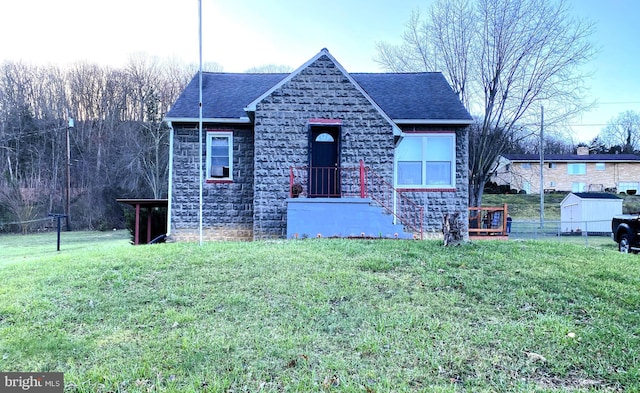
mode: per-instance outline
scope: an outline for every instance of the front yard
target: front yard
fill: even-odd
[[[640,257],[605,249],[535,241],[481,242],[446,249],[437,241],[308,240],[241,243],[175,244],[134,247],[127,244],[126,235],[89,238],[72,242],[70,233],[59,254],[44,236],[0,236],[0,371],[64,371],[67,392],[325,391],[346,392],[429,391],[605,391],[640,390]]]

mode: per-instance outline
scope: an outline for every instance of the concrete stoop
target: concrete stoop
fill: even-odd
[[[405,232],[403,224],[393,224],[393,216],[385,212],[384,208],[374,204],[370,198],[289,198],[287,202],[287,238],[329,237],[348,238],[383,238],[414,239],[414,233]]]

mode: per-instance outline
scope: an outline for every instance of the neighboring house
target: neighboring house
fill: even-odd
[[[543,169],[544,191],[549,192],[557,191],[568,192],[599,192],[603,191],[620,192],[626,192],[630,190],[639,190],[640,176],[640,156],[632,154],[589,154],[588,148],[579,148],[577,154],[545,155]],[[505,154],[500,157],[499,165],[493,180],[499,185],[510,185],[512,189],[523,190],[527,193],[540,193],[540,156],[536,154]]]
[[[468,140],[466,128],[473,121],[441,73],[349,73],[324,49],[291,74],[203,73],[203,139],[199,141],[199,79],[197,74],[165,117],[171,129],[168,233],[175,240],[196,240],[199,236],[199,186],[203,187],[203,236],[207,239],[260,239],[313,236],[395,236],[399,227],[365,227],[375,222],[361,205],[382,205],[396,217],[388,215],[385,222],[399,224],[407,233],[424,232],[435,236],[441,229],[444,214],[458,212],[463,222],[468,222]],[[204,183],[199,183],[201,161],[204,167]],[[405,224],[407,215],[414,217],[410,224]],[[415,211],[420,211],[421,217],[415,219]],[[295,232],[289,227],[301,224]],[[200,146],[205,153],[199,158]]]

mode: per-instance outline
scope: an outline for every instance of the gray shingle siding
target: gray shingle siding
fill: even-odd
[[[308,155],[308,123],[311,118],[342,119],[341,146],[341,167],[356,167],[360,159],[391,183],[393,172],[393,127],[356,88],[328,57],[323,56],[263,100],[257,105],[255,119],[255,157],[254,238],[258,239],[286,237],[286,201],[289,184],[289,167],[307,165]]]
[[[233,132],[233,183],[204,183],[203,188],[203,226],[207,238],[249,240],[253,239],[253,151],[253,131],[249,128],[235,128],[205,125],[204,129],[228,130]],[[199,164],[197,158],[199,153],[198,140],[198,129],[191,127],[184,128],[177,126],[174,130],[174,138],[172,206],[172,236],[179,240],[196,240],[198,236],[199,219]],[[206,134],[203,134],[202,148],[205,152]],[[203,156],[203,168],[205,164]]]

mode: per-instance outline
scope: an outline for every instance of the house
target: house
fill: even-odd
[[[291,74],[202,73],[203,138],[199,141],[199,76],[195,76],[167,114],[166,119],[171,128],[168,235],[174,240],[196,240],[199,236],[199,187],[202,186],[202,232],[205,239],[264,239],[307,236],[396,236],[399,226],[406,233],[436,236],[441,231],[443,215],[458,211],[467,222],[468,192],[468,140],[466,128],[473,120],[440,73],[348,73],[327,50],[323,49]],[[377,207],[392,228],[364,227],[375,220],[356,216],[373,214],[362,204]],[[358,221],[363,227],[344,229],[339,226]],[[201,162],[204,168],[203,184],[199,184]],[[294,232],[287,228],[297,224],[305,226]]]
[[[589,154],[588,147],[578,148],[577,154],[554,154],[544,155],[543,177],[544,183],[543,191],[550,192],[556,191],[569,192],[597,192],[601,191],[624,192],[636,192],[631,190],[639,190],[640,180],[640,155],[630,154]],[[500,157],[497,171],[492,180],[501,185],[510,185],[512,189],[523,190],[527,193],[540,193],[540,156],[536,154],[505,154]]]
[[[611,222],[613,216],[622,214],[623,199],[615,195],[609,193],[595,192],[578,192],[568,194],[561,203],[561,231],[565,233],[610,233],[612,229]]]

